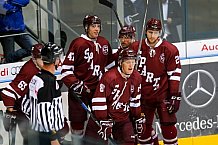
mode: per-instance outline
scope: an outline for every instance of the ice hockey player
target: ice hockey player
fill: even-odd
[[[39,43],[32,46],[32,58],[23,65],[19,72],[11,83],[4,88],[1,93],[4,105],[7,107],[3,123],[6,130],[7,132],[12,126],[16,127],[17,123],[21,133],[21,134],[23,138],[23,145],[28,145],[28,128],[29,122],[26,116],[22,110],[23,109],[27,106],[24,106],[24,108],[21,107],[22,102],[28,92],[28,86],[31,79],[34,75],[38,73],[43,65],[43,63],[41,59],[41,50],[43,49],[44,45]],[[16,123],[16,124],[12,124],[15,123]]]
[[[135,145],[135,139],[134,130],[132,120],[136,126],[137,132],[139,133],[146,131],[141,127],[145,122],[144,116],[141,116],[140,97],[141,99],[141,77],[139,73],[134,69],[136,62],[137,56],[135,52],[131,49],[127,48],[122,50],[119,56],[118,66],[111,69],[105,73],[99,83],[94,96],[92,100],[92,109],[96,118],[100,123],[102,127],[98,127],[94,121],[90,119],[87,126],[85,136],[86,137],[94,138],[95,144],[102,136],[102,142],[112,135],[117,144],[122,145]],[[93,144],[92,142],[87,144]]]
[[[71,131],[73,140],[78,137],[82,137],[84,130],[85,121],[87,120],[87,115],[86,111],[82,108],[80,104],[73,96],[70,92],[73,91],[78,95],[81,96],[82,101],[89,106],[99,80],[104,72],[106,66],[112,62],[112,50],[110,45],[108,41],[103,37],[99,35],[101,28],[101,20],[98,16],[94,15],[86,15],[83,20],[83,24],[86,34],[83,34],[79,37],[73,40],[71,43],[62,66],[62,79],[64,83],[68,88],[69,117],[71,124]]]
[[[141,99],[142,107],[141,105],[142,111],[146,117],[146,131],[140,135],[139,140],[140,144],[153,145],[153,138],[151,135],[152,129],[152,125],[155,113],[156,112],[158,114],[162,132],[163,137],[163,141],[165,145],[178,145],[177,130],[175,126],[177,119],[175,114],[178,110],[180,105],[181,95],[179,92],[180,79],[181,73],[181,66],[180,61],[179,52],[176,46],[167,41],[160,38],[162,27],[161,21],[158,19],[152,18],[148,20],[146,27],[146,38],[142,40],[142,44],[140,52],[140,58],[137,69],[142,77],[142,95]],[[138,53],[139,44],[140,42],[137,41],[132,44],[132,48]],[[157,135],[153,134],[154,138]]]

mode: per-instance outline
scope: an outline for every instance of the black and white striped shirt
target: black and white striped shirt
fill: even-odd
[[[43,132],[49,132],[52,130],[58,131],[58,130],[62,129],[64,125],[64,121],[63,106],[61,92],[55,76],[51,73],[47,71],[43,70],[41,70],[41,72],[33,77],[29,85],[29,89],[30,109],[30,121],[32,129],[36,131]]]

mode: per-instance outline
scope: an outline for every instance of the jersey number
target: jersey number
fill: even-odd
[[[69,60],[70,61],[74,61],[74,53],[72,52],[71,51],[67,57]]]
[[[26,88],[27,84],[27,83],[23,81],[20,81],[19,85],[18,83],[18,88],[22,91]]]
[[[179,64],[180,60],[180,57],[179,56],[175,56],[175,60],[176,64]]]

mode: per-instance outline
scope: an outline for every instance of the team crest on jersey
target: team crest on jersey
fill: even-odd
[[[134,91],[134,85],[131,85],[131,93],[135,92]]]
[[[165,59],[165,56],[163,52],[160,56],[160,62],[163,63],[164,63]]]
[[[102,47],[102,51],[104,55],[108,55],[108,46],[107,45],[103,45]]]

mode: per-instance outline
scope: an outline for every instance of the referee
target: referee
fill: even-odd
[[[64,124],[64,116],[63,111],[62,98],[60,88],[57,82],[54,74],[57,67],[60,62],[60,59],[63,54],[63,49],[55,44],[48,42],[45,46],[41,53],[42,59],[44,64],[41,70],[38,74],[33,77],[29,85],[30,110],[30,121],[33,134],[31,140],[31,145],[60,145],[63,138],[66,134],[63,135]]]

